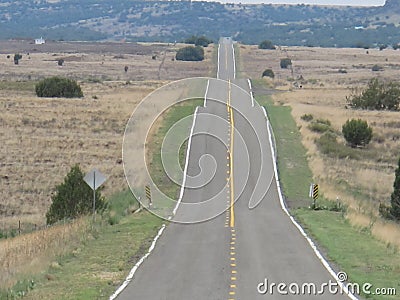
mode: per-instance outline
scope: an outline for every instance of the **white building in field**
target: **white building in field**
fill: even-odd
[[[35,44],[39,45],[44,44],[45,44],[45,40],[41,37],[42,38],[35,39]]]

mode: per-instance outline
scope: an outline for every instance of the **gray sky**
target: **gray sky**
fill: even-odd
[[[342,5],[365,6],[377,6],[385,4],[385,0],[221,0],[217,2],[230,3],[249,3],[282,4],[309,4],[330,5]]]

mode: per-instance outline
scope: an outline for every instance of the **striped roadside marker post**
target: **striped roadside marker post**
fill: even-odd
[[[149,207],[153,206],[152,205],[151,192],[150,186],[148,185],[145,186],[145,192],[147,200],[148,198],[149,203]]]
[[[311,199],[312,197],[313,201],[313,209],[317,208],[316,207],[316,200],[318,199],[319,193],[319,185],[317,184],[311,184],[310,186],[310,190],[309,195]]]

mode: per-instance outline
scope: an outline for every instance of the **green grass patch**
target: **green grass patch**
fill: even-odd
[[[133,265],[147,250],[152,240],[159,229],[163,220],[145,211],[133,214],[128,214],[120,219],[119,223],[109,226],[105,219],[97,222],[90,233],[89,238],[81,245],[68,255],[59,258],[51,264],[49,269],[36,276],[34,280],[35,284],[29,293],[29,298],[38,299],[107,299],[125,278]],[[110,205],[116,214],[125,215],[124,209],[137,203],[132,194],[128,191],[117,194],[110,199]]]
[[[35,81],[0,81],[0,90],[19,91],[28,91],[34,93],[35,91],[35,85],[38,83]]]
[[[320,133],[324,133],[329,131],[332,132],[334,131],[331,126],[331,122],[328,120],[322,119],[318,119],[316,120],[311,122],[308,126],[309,129],[314,132]]]
[[[312,174],[308,166],[306,151],[301,142],[301,136],[296,124],[291,115],[291,108],[287,106],[274,106],[269,96],[257,96],[256,98],[259,103],[266,108],[276,138],[278,161],[278,168],[284,193],[287,198],[288,202],[291,207],[308,206],[311,202],[308,196],[310,183],[312,183]]]
[[[398,293],[400,290],[400,284],[398,279],[400,276],[400,257],[398,249],[382,243],[373,238],[368,230],[364,228],[356,228],[351,226],[343,216],[342,214],[328,211],[314,211],[307,209],[298,209],[293,211],[294,215],[303,225],[303,226],[322,247],[327,253],[329,259],[339,266],[341,270],[347,273],[349,277],[349,282],[363,284],[367,282],[373,284],[373,292],[375,288],[396,288]],[[382,296],[361,294],[368,299],[398,299],[398,296]]]
[[[209,74],[210,77],[215,78],[217,77],[218,63],[218,43],[214,43],[214,45],[212,55],[212,68]]]
[[[315,142],[320,152],[330,157],[334,158],[343,159],[347,158],[351,159],[358,160],[362,157],[364,157],[369,154],[361,149],[351,148],[343,144],[337,142],[336,134],[329,131],[325,132],[325,133],[315,140]]]
[[[317,203],[318,210],[313,210],[307,207],[294,208],[291,205],[291,212],[318,244],[330,261],[334,262],[340,269],[348,274],[350,282],[362,284],[369,283],[373,284],[372,292],[377,288],[396,288],[398,294],[400,290],[399,276],[400,278],[400,260],[399,249],[389,244],[387,245],[374,238],[371,234],[369,228],[354,228],[345,218],[345,207],[338,207],[336,203],[320,197]],[[296,197],[304,197],[303,185],[307,187],[308,195],[308,185],[312,177],[305,156],[305,150],[301,143],[301,137],[295,122],[290,113],[290,107],[273,105],[272,101],[266,97],[258,97],[258,102],[266,107],[274,130],[277,146],[279,171],[284,193],[290,200]],[[397,299],[399,296],[383,296],[362,294],[366,299]],[[329,134],[334,134],[328,131],[320,137]],[[331,147],[338,146],[332,143]]]
[[[317,122],[313,122],[309,124],[308,127],[311,131],[319,133],[324,133],[330,130],[331,127],[328,125]]]
[[[151,143],[153,146],[149,149],[150,165],[150,174],[153,180],[161,191],[169,197],[175,199],[181,186],[174,183],[165,173],[162,162],[161,155],[161,149],[164,137],[171,127],[180,120],[194,113],[196,106],[202,105],[204,100],[202,99],[192,99],[173,106],[163,113],[162,123],[153,137]],[[179,150],[179,160],[183,168],[187,142],[186,141]],[[185,129],[187,131],[182,133],[183,137],[188,137],[191,129],[190,127]]]
[[[119,223],[122,218],[130,214],[135,211],[139,208],[139,203],[132,194],[130,190],[127,190],[114,194],[111,200],[107,202],[107,209],[104,215],[110,225],[114,225]]]

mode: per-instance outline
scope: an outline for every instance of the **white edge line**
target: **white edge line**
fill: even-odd
[[[253,108],[254,106],[254,99],[252,89],[251,81],[252,80],[248,79],[248,83],[251,97],[252,105]]]
[[[207,101],[207,95],[208,93],[210,80],[208,80],[207,83],[207,85],[204,97],[204,105],[202,106],[206,107]]]
[[[220,44],[218,44],[218,48],[217,59],[217,79],[219,79],[219,75],[220,69],[219,71],[220,66],[219,68],[220,64]]]
[[[193,118],[193,121],[189,137],[188,141],[188,145],[186,154],[185,165],[183,176],[182,184],[181,186],[180,195],[176,205],[173,211],[173,215],[175,216],[177,210],[182,200],[184,192],[184,189],[186,181],[187,173],[189,159],[190,147],[191,149],[192,136],[194,131],[195,123],[199,107],[196,107]]]
[[[154,239],[147,252],[134,266],[129,273],[122,285],[110,296],[109,300],[114,300],[128,285],[132,280],[135,273],[139,267],[145,260],[155,248],[157,240],[159,239],[167,225],[164,223],[159,230],[158,233]],[[180,203],[181,203],[183,195],[187,172],[189,157],[190,150],[193,132],[194,130],[195,122],[198,110],[198,107],[196,107],[193,119],[193,121],[188,141],[188,145],[186,154],[186,158],[184,171],[182,184],[178,201],[173,211],[173,215],[175,215]],[[171,218],[169,216],[169,221]]]
[[[235,80],[236,76],[236,68],[235,55],[235,51],[233,43],[230,45],[232,45],[233,57],[233,77]]]
[[[342,289],[347,295],[350,299],[354,300],[358,300],[358,298],[350,292],[343,282],[340,281],[335,272],[320,252],[313,241],[310,239],[304,230],[290,214],[285,205],[282,194],[277,169],[277,163],[275,157],[275,151],[272,145],[272,139],[270,127],[270,122],[266,111],[264,107],[262,107],[265,117],[267,121],[267,127],[272,155],[274,171],[276,179],[276,184],[277,186],[280,203],[282,209],[302,235],[307,241],[318,258],[331,275],[341,287]]]

